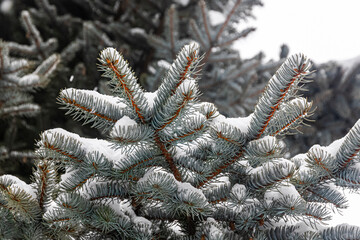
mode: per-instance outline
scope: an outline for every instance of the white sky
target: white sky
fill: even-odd
[[[235,44],[235,47],[239,49],[242,58],[248,58],[253,56],[261,50],[265,53],[267,59],[278,59],[281,45],[285,42],[290,48],[290,54],[302,52],[315,62],[320,63],[332,60],[337,60],[339,61],[351,59],[360,55],[360,0],[347,0],[343,1],[333,0],[275,0],[267,1],[263,0],[265,6],[254,9],[255,20],[251,20],[245,24],[240,24],[240,30],[247,26],[255,26],[257,30]],[[334,225],[344,223],[360,226],[360,194],[351,194],[346,191],[349,201],[349,208],[342,211],[342,216],[339,214],[333,214],[333,219],[329,225]]]
[[[336,214],[332,213],[333,218],[330,223],[330,225],[336,225],[344,223],[347,223],[353,225],[360,226],[360,203],[360,194],[350,193],[348,190],[344,191],[347,196],[349,208],[342,210],[342,215],[336,212]]]
[[[280,47],[285,42],[290,48],[290,54],[302,52],[315,62],[319,63],[331,60],[346,60],[360,55],[360,0],[346,0],[342,1],[336,0],[263,0],[265,7],[257,7],[253,12],[257,19],[248,21],[247,25],[257,27],[256,31],[248,35],[248,37],[236,43],[236,47],[239,48],[241,56],[245,58],[253,56],[261,50],[266,54],[267,58],[278,59]],[[244,24],[240,24],[240,29],[244,26]]]

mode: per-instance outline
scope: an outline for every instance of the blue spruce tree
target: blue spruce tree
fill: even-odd
[[[252,114],[246,117],[227,118],[219,113],[213,104],[198,100],[199,93],[197,81],[199,64],[202,60],[198,43],[192,43],[183,47],[155,92],[147,92],[142,89],[127,62],[114,48],[107,48],[100,53],[99,68],[110,81],[114,96],[103,95],[95,91],[68,88],[61,91],[58,100],[72,117],[107,133],[108,139],[85,138],[60,128],[47,130],[41,134],[37,152],[38,158],[32,181],[29,185],[10,175],[0,176],[0,217],[2,221],[0,232],[5,239],[31,239],[35,238],[56,239],[253,239],[354,239],[360,238],[360,227],[346,225],[325,228],[322,224],[331,218],[329,208],[341,209],[346,207],[346,199],[336,186],[358,189],[359,183],[360,120],[345,136],[326,147],[315,145],[308,152],[289,159],[285,154],[285,145],[279,137],[298,127],[313,114],[312,103],[297,95],[311,75],[311,63],[302,53],[288,58],[269,81]]]

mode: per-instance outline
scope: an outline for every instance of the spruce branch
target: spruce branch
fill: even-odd
[[[15,214],[15,215],[19,215],[20,218],[37,220],[40,216],[40,209],[36,203],[36,201],[34,198],[33,189],[24,182],[16,177],[9,175],[4,175],[0,177],[0,187],[1,197],[4,202],[4,206]]]
[[[190,26],[192,30],[191,32],[194,34],[195,34],[197,40],[201,45],[202,46],[206,46],[206,41],[203,37],[203,33],[202,35],[200,29],[198,25],[194,19],[191,19],[190,22]]]
[[[52,199],[52,194],[53,194],[56,183],[56,175],[57,177],[55,164],[49,161],[45,160],[38,160],[40,161],[37,163],[37,167],[35,172],[34,170],[33,179],[37,186],[37,193],[39,206],[42,212],[46,211],[45,210],[45,207],[49,205],[51,203]]]
[[[44,158],[48,157],[48,158],[62,161],[65,163],[71,161],[78,164],[83,162],[85,158],[86,154],[82,143],[72,136],[69,136],[66,131],[61,132],[53,131],[49,131],[42,134],[41,139],[37,144],[39,148],[38,148],[37,152],[40,157]]]
[[[178,87],[196,71],[196,68],[200,61],[199,56],[199,46],[197,43],[193,43],[184,47],[183,48],[178,55],[176,59],[168,71],[165,77],[166,81],[163,81],[158,90],[157,96],[155,100],[154,108],[156,109],[162,106],[171,96],[175,94]]]
[[[263,191],[269,187],[273,186],[273,185],[286,179],[289,179],[294,174],[295,170],[295,168],[291,162],[282,162],[270,164],[270,163],[262,167],[257,167],[261,169],[253,173],[251,173],[249,179],[247,183],[247,186],[255,190],[259,190]]]
[[[359,188],[360,181],[359,174],[360,172],[358,168],[354,167],[347,167],[349,168],[345,170],[347,171],[342,171],[338,176],[339,185],[341,186],[342,185],[351,187],[355,188]]]
[[[238,151],[234,156],[227,160],[222,162],[223,163],[219,165],[214,168],[211,172],[206,175],[204,180],[202,180],[197,184],[197,188],[201,188],[203,186],[208,182],[216,177],[220,174],[226,169],[237,161],[243,156],[244,152],[243,148],[242,150]]]
[[[60,104],[64,105],[63,109],[67,109],[68,110],[66,114],[72,115],[75,120],[83,120],[85,125],[87,123],[92,123],[92,127],[94,127],[105,130],[109,130],[115,123],[125,115],[129,115],[132,116],[130,108],[120,98],[102,95],[94,91],[85,90],[81,90],[69,88],[69,89],[62,90],[58,98]]]
[[[255,108],[254,115],[251,122],[250,128],[252,139],[258,139],[263,135],[276,113],[280,109],[281,104],[296,96],[297,86],[306,80],[305,79],[311,72],[309,71],[311,64],[309,60],[303,55],[294,55],[285,62],[271,79],[268,84],[258,103]],[[287,123],[278,123],[286,126]]]
[[[298,228],[294,226],[281,226],[279,227],[275,227],[270,229],[266,231],[266,238],[271,240],[282,239],[288,239],[295,238],[297,234],[296,235],[295,230]]]
[[[115,49],[111,48],[107,48],[101,52],[99,60],[102,65],[99,65],[99,69],[104,72],[103,76],[110,78],[112,83],[115,87],[114,91],[125,99],[135,112],[140,122],[145,123],[149,117],[148,115],[144,115],[144,109],[149,107],[145,99],[144,92],[138,84],[133,72],[128,65],[128,64],[123,58]]]
[[[338,171],[344,170],[347,166],[350,166],[352,162],[356,157],[358,154],[360,150],[360,138],[359,140],[360,132],[360,121],[357,121],[354,126],[350,129],[349,133],[346,135],[344,140],[340,147],[340,148],[336,155],[337,163],[339,166]]]
[[[242,0],[237,0],[227,15],[225,20],[221,27],[217,33],[215,39],[216,42],[220,37],[228,24],[229,24],[230,20],[233,16],[236,10],[240,4],[241,4]]]
[[[49,57],[51,54],[58,46],[58,42],[56,38],[51,38],[44,42],[41,36],[39,31],[34,24],[29,12],[25,10],[21,12],[21,21],[23,26],[26,31],[26,35],[29,40],[32,44],[30,46],[22,45],[15,42],[10,42],[9,47],[10,51],[19,54],[26,56],[36,56],[42,61]]]
[[[314,202],[314,203],[309,202],[311,203],[307,203],[305,215],[310,217],[310,223],[311,225],[313,220],[318,221],[325,221],[330,219],[330,213],[328,209],[327,209],[325,205],[318,203]]]
[[[297,130],[298,127],[302,124],[304,124],[304,120],[309,120],[308,118],[312,115],[314,111],[312,107],[312,102],[308,102],[307,99],[301,98],[296,98],[296,99],[283,104],[283,106],[275,113],[273,118],[270,121],[267,130],[271,136],[275,136],[279,134],[284,134],[288,133],[293,129]]]
[[[224,47],[233,43],[241,38],[245,38],[247,35],[256,30],[257,29],[253,28],[249,27],[250,28],[247,28],[238,33],[234,34],[232,34],[231,38],[226,40],[221,41],[220,40],[218,44],[216,44],[216,47]]]
[[[308,152],[306,161],[313,166],[314,169],[319,172],[319,174],[326,176],[330,176],[333,174],[334,170],[334,158],[326,152],[321,149],[320,149],[315,146],[313,146]]]
[[[123,126],[119,124],[115,125],[110,133],[110,137],[114,140],[114,142],[121,145],[126,144],[132,144],[137,143],[141,141],[146,142],[150,142],[153,138],[155,133],[153,129],[146,125],[133,125]]]
[[[310,194],[306,196],[306,200],[311,201],[309,200],[313,201],[329,203],[333,204],[336,208],[346,208],[347,206],[347,200],[339,191],[335,189],[331,189],[331,188],[326,186],[322,186],[320,187],[308,188],[306,189]]]
[[[328,228],[321,231],[320,236],[324,239],[329,240],[342,239],[340,238],[351,239],[355,239],[360,237],[360,228],[357,226],[353,226],[345,224],[344,224]]]
[[[204,0],[201,0],[199,3],[199,8],[200,6],[202,24],[204,25],[205,32],[206,34],[209,47],[210,50],[213,41],[212,40],[212,39],[209,27],[209,21],[207,13],[207,8]],[[207,52],[209,52],[208,50]]]

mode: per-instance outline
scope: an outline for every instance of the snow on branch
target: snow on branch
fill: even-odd
[[[115,125],[112,129],[110,133],[110,137],[117,143],[120,145],[125,144],[133,144],[142,141],[146,142],[151,140],[153,138],[154,132],[152,128],[151,128],[147,125],[138,124],[133,120],[126,116],[125,116],[118,120]]]
[[[111,96],[103,95],[95,91],[74,89],[73,88],[69,88],[61,91],[58,99],[59,103],[64,106],[61,108],[68,110],[66,114],[72,115],[75,120],[83,120],[85,124],[92,123],[92,127],[101,128],[99,129],[107,130],[111,128],[115,123],[125,115],[136,118],[135,117],[130,108],[124,102],[121,98]]]
[[[1,200],[4,201],[4,207],[15,213],[21,214],[21,217],[29,220],[32,219],[38,219],[40,216],[40,209],[36,203],[34,189],[23,181],[16,177],[11,175],[2,175],[0,178],[0,188]]]
[[[281,182],[287,179],[291,178],[295,171],[295,167],[290,161],[284,160],[283,161],[271,163],[267,163],[266,165],[256,168],[250,172],[249,178],[247,182],[247,186],[255,190],[259,190],[264,191],[265,189],[270,187],[277,183]]]

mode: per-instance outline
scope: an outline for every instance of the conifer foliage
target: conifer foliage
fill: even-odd
[[[33,97],[31,93],[40,88],[44,88],[50,81],[50,76],[57,67],[60,61],[60,56],[52,52],[57,45],[56,39],[51,38],[46,41],[43,40],[38,30],[32,22],[32,19],[27,11],[21,12],[21,20],[31,45],[25,45],[14,42],[10,42],[0,41],[0,118],[4,133],[4,138],[1,138],[0,145],[0,160],[11,158],[20,158],[33,157],[34,155],[28,148],[27,151],[19,151],[18,146],[23,147],[16,140],[18,129],[24,126],[30,128],[26,122],[21,120],[22,117],[32,117],[38,114],[41,109],[40,105],[33,102]]]
[[[203,93],[200,99],[206,101],[210,101],[218,106],[220,112],[228,116],[246,116],[252,109],[256,103],[256,99],[268,79],[264,76],[271,76],[287,57],[283,55],[279,60],[266,63],[262,61],[264,55],[260,53],[249,59],[242,59],[236,49],[232,45],[237,41],[245,38],[256,29],[252,27],[243,28],[239,23],[253,16],[252,9],[263,4],[259,0],[247,0],[209,1],[199,0],[192,8],[189,22],[188,17],[184,17],[184,10],[174,4],[169,7],[165,13],[164,28],[161,35],[154,33],[146,35],[147,41],[154,49],[154,59],[149,68],[151,75],[146,80],[145,84],[151,90],[155,90],[162,75],[183,45],[195,41],[199,43],[201,52],[204,56],[201,61],[201,74],[199,78],[199,87]],[[186,31],[181,30],[187,27]],[[216,21],[213,19],[221,19]]]
[[[242,0],[201,1],[195,0],[184,1],[172,0],[134,0],[130,1],[110,0],[105,1],[99,0],[84,1],[74,0],[37,0],[33,1],[11,0],[12,4],[7,11],[0,10],[0,18],[7,21],[0,21],[1,37],[11,42],[11,51],[23,57],[42,62],[56,50],[62,60],[53,77],[57,81],[52,81],[47,90],[35,95],[35,99],[42,107],[36,126],[28,125],[34,135],[27,134],[27,139],[15,139],[17,149],[33,149],[34,140],[37,133],[55,125],[78,133],[84,136],[101,137],[100,133],[87,128],[79,129],[78,124],[62,116],[57,110],[55,102],[47,99],[54,99],[60,89],[66,88],[97,89],[102,93],[110,94],[110,91],[94,66],[98,52],[106,47],[118,48],[130,63],[142,86],[149,91],[155,91],[159,85],[163,76],[182,46],[194,40],[200,43],[202,53],[206,55],[200,62],[202,70],[199,76],[199,88],[202,92],[201,100],[210,101],[217,105],[221,113],[231,116],[244,116],[251,112],[254,105],[269,76],[271,76],[285,59],[283,54],[281,59],[263,64],[263,54],[260,53],[249,59],[241,58],[239,52],[231,45],[236,41],[245,37],[256,29],[242,27],[239,33],[237,29],[243,21],[253,16],[252,9],[263,4],[258,0]],[[14,136],[14,133],[6,134],[0,131],[0,142],[7,141],[8,135]],[[21,15],[21,22],[26,30],[26,35],[19,26],[18,15]],[[223,21],[214,22],[212,16],[215,12]],[[25,41],[25,35],[31,41],[31,46],[19,44]],[[16,121],[13,128],[18,129],[23,126]],[[0,167],[1,172],[6,167]]]
[[[115,96],[107,96],[93,91],[68,88],[61,91],[58,100],[64,109],[76,119],[107,132],[109,137],[105,140],[84,138],[63,129],[51,129],[42,133],[37,152],[39,158],[34,172],[33,183],[29,185],[10,175],[0,176],[0,234],[4,239],[25,238],[68,239],[76,238],[91,239],[291,239],[297,237],[305,239],[355,239],[360,237],[360,228],[344,225],[322,229],[317,227],[330,218],[328,208],[346,208],[346,198],[336,189],[335,185],[359,189],[360,120],[346,136],[327,147],[314,146],[305,154],[300,154],[289,160],[284,155],[284,144],[277,137],[296,128],[312,114],[311,102],[296,95],[310,75],[311,62],[302,54],[291,56],[279,69],[269,82],[252,114],[244,118],[227,118],[221,115],[213,104],[198,101],[197,68],[202,59],[197,42],[183,47],[155,92],[144,92],[128,64],[114,48],[107,48],[100,53],[99,68],[109,80]]]

